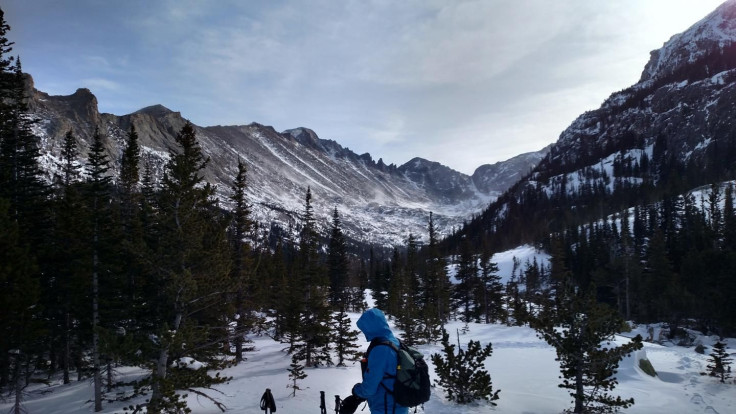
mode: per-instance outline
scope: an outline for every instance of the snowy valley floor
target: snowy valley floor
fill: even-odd
[[[529,328],[494,325],[470,324],[468,333],[460,336],[464,347],[470,339],[493,343],[493,355],[486,361],[495,389],[501,390],[497,408],[485,403],[467,406],[453,405],[445,400],[441,389],[435,388],[431,399],[424,407],[425,413],[559,413],[572,405],[566,391],[557,387],[559,372],[553,349],[536,337],[535,332]],[[635,398],[636,404],[622,413],[736,413],[736,384],[720,384],[713,378],[698,374],[705,368],[707,356],[696,353],[693,348],[645,343],[644,351],[659,374],[658,378],[650,377],[635,366],[636,355],[622,361],[618,376],[620,384],[615,392],[622,396]],[[284,346],[265,337],[253,337],[255,350],[242,365],[225,370],[222,374],[233,377],[230,382],[216,387],[221,393],[206,391],[227,406],[229,413],[263,413],[259,408],[260,397],[266,388],[270,388],[276,400],[278,413],[319,413],[319,391],[326,391],[327,413],[334,413],[334,395],[348,396],[353,384],[360,380],[359,364],[346,367],[304,369],[309,376],[299,384],[303,389],[291,398],[287,370],[290,360],[282,350]],[[92,385],[90,381],[65,385],[34,385],[29,389],[24,406],[26,412],[43,414],[92,412]],[[194,413],[221,413],[209,400],[189,394],[188,404]],[[103,413],[122,413],[125,406],[142,402],[140,398],[129,402],[105,403]],[[440,345],[419,347],[430,364],[430,373],[434,375],[429,355],[440,351]],[[133,379],[139,374],[138,370],[121,368],[119,380]],[[716,338],[700,337],[700,341],[710,349]],[[462,323],[451,323],[447,328],[451,334],[462,328]],[[0,403],[0,413],[7,413],[11,407],[10,401]],[[729,352],[735,352],[736,338],[727,341]],[[644,326],[627,335],[639,333],[646,337]],[[369,413],[366,407],[361,413]]]

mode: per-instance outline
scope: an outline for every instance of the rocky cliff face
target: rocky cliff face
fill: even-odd
[[[736,0],[730,0],[686,31],[673,37],[660,49],[651,53],[651,58],[644,70],[641,81],[627,89],[612,94],[599,109],[582,114],[562,134],[541,166],[575,166],[592,165],[616,152],[633,157],[633,150],[641,150],[634,161],[640,162],[643,154],[652,157],[655,153],[665,151],[680,163],[705,163],[708,156],[727,156],[724,152],[714,153],[714,148],[719,146],[721,151],[736,140],[736,126],[733,121],[736,110]]]
[[[228,208],[228,198],[239,158],[248,166],[248,194],[256,220],[265,225],[277,225],[285,230],[297,228],[307,186],[312,189],[314,210],[325,233],[333,207],[338,207],[348,237],[359,243],[375,243],[383,245],[403,245],[409,233],[424,237],[429,213],[434,212],[439,232],[447,232],[487,206],[498,194],[520,177],[541,156],[532,156],[519,164],[518,160],[506,167],[480,168],[472,178],[433,161],[415,159],[400,167],[373,160],[370,154],[357,155],[334,141],[321,139],[311,129],[299,128],[279,132],[268,126],[253,123],[248,125],[195,127],[201,147],[211,160],[204,177],[215,185],[222,205]],[[159,105],[148,107],[127,115],[100,114],[97,109],[97,99],[86,89],[80,89],[71,96],[50,96],[34,89],[29,78],[32,111],[39,120],[35,132],[41,138],[44,165],[51,178],[57,168],[62,138],[70,128],[78,138],[83,165],[95,127],[99,127],[105,138],[113,169],[117,173],[126,135],[131,125],[135,125],[142,149],[142,162],[150,167],[156,176],[161,177],[170,152],[175,150],[175,137],[186,121],[181,114]]]
[[[471,230],[458,236],[480,239],[480,235],[501,227],[509,234],[502,235],[513,242],[529,242],[531,238],[547,236],[550,231],[564,231],[567,225],[580,225],[583,220],[600,220],[611,214],[639,205],[645,207],[674,191],[687,191],[694,187],[736,179],[736,44],[736,0],[729,0],[685,32],[672,37],[661,49],[653,52],[640,81],[627,89],[613,93],[598,109],[581,114],[560,136],[534,170],[468,226]]]

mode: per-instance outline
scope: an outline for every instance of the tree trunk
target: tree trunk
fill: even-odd
[[[243,311],[242,298],[243,294],[242,289],[239,289],[237,293],[236,302],[238,318],[236,322],[235,335],[234,341],[236,350],[235,351],[235,358],[236,364],[242,363],[243,341],[244,318]]]
[[[576,388],[575,393],[575,406],[574,413],[584,413],[584,400],[583,373],[583,365],[582,356],[578,356],[576,363],[575,384]]]
[[[159,352],[159,356],[157,362],[152,389],[151,399],[149,405],[149,411],[153,413],[159,412],[159,408],[158,405],[162,398],[161,382],[166,379],[170,347],[168,339],[161,348]],[[181,311],[177,311],[172,329],[175,333],[179,328],[183,315]]]
[[[22,355],[20,352],[16,354],[15,365],[13,371],[13,387],[14,399],[13,414],[20,414],[24,412],[21,405],[23,396],[22,392],[24,387],[21,378],[21,369]]]
[[[99,346],[99,334],[98,330],[99,320],[99,300],[98,259],[97,244],[98,240],[97,229],[97,223],[95,223],[93,261],[92,286],[92,308],[93,312],[92,319],[92,325],[93,367],[94,389],[94,412],[102,411],[102,385]]]
[[[70,384],[70,369],[71,353],[70,324],[70,316],[68,310],[65,313],[64,341],[63,369],[63,384]]]
[[[106,387],[108,392],[112,392],[113,384],[113,369],[112,358],[108,358],[107,361],[107,382]]]

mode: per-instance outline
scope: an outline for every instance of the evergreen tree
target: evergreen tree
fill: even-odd
[[[420,288],[422,292],[421,317],[421,324],[424,328],[423,336],[426,341],[434,341],[440,337],[444,325],[449,317],[450,307],[451,287],[446,266],[446,262],[441,253],[438,245],[439,241],[434,225],[433,215],[431,212],[428,225],[429,241],[425,270]]]
[[[204,155],[197,141],[193,125],[187,122],[176,137],[177,149],[171,152],[166,168],[159,199],[158,226],[158,237],[153,255],[148,261],[157,288],[155,310],[151,315],[157,342],[157,360],[152,379],[153,390],[148,408],[149,412],[159,412],[177,401],[170,384],[185,387],[195,380],[200,384],[206,379],[210,384],[223,379],[191,377],[192,371],[187,369],[169,370],[170,363],[182,357],[191,357],[210,364],[210,369],[216,369],[218,361],[212,357],[217,345],[227,338],[227,330],[223,327],[220,317],[226,313],[227,302],[224,298],[230,266],[226,233],[227,222],[216,207],[213,187],[205,182],[201,173],[209,161]]]
[[[731,378],[731,371],[730,366],[732,363],[732,359],[726,349],[726,344],[719,341],[714,345],[706,366],[707,372],[703,373],[718,378],[721,383],[724,383]]]
[[[40,293],[35,259],[31,254],[28,244],[21,240],[18,225],[8,214],[10,202],[0,198],[0,310],[0,383],[0,388],[9,386],[8,395],[14,398],[13,414],[24,412],[22,408],[23,391],[28,384],[29,374],[33,372],[35,355],[40,355],[42,329],[36,316],[38,302]]]
[[[448,399],[459,404],[467,404],[479,400],[487,400],[495,407],[495,401],[499,399],[500,390],[493,391],[490,374],[485,369],[485,360],[492,355],[492,344],[488,343],[484,348],[479,341],[469,341],[467,349],[461,349],[459,342],[457,353],[455,353],[455,345],[450,345],[448,333],[443,329],[441,342],[444,349],[444,356],[434,353],[431,358],[435,366],[435,371],[439,379],[436,384],[444,388]]]
[[[592,410],[607,410],[631,406],[634,402],[633,398],[625,399],[607,394],[617,386],[616,374],[619,363],[623,357],[642,347],[640,335],[629,343],[614,347],[609,342],[619,330],[623,323],[618,314],[607,306],[596,302],[593,288],[584,293],[578,291],[570,278],[559,283],[554,307],[545,308],[539,316],[534,319],[533,326],[544,340],[555,348],[562,373],[562,383],[558,386],[569,390],[574,403],[573,413],[598,412]]]
[[[319,243],[315,220],[311,203],[311,191],[308,187],[305,199],[305,206],[301,234],[299,258],[299,284],[301,288],[302,300],[302,311],[300,316],[299,335],[301,341],[297,346],[297,355],[300,360],[304,360],[306,366],[316,366],[322,363],[331,364],[329,351],[331,334],[330,329],[330,316],[328,287],[329,283],[326,279],[325,274],[319,261]]]
[[[498,274],[499,269],[496,263],[491,261],[492,255],[488,248],[484,248],[481,254],[480,264],[480,296],[479,301],[482,305],[482,313],[485,323],[491,323],[495,321],[506,321],[508,312],[504,307],[504,287]]]
[[[291,382],[287,387],[292,389],[292,397],[295,397],[297,391],[302,389],[298,384],[299,381],[305,379],[307,376],[303,369],[303,366],[299,363],[299,359],[295,353],[292,357],[292,361],[289,368],[287,370],[289,373],[289,378]]]
[[[119,179],[119,185],[124,199],[129,199],[135,191],[140,179],[140,146],[138,140],[139,139],[134,124],[131,123],[130,129],[127,135],[126,143],[121,160],[121,167]]]
[[[110,227],[104,225],[109,215],[110,194],[109,195],[112,178],[107,174],[109,169],[108,157],[105,153],[100,132],[96,129],[93,137],[93,141],[88,158],[89,177],[86,187],[86,195],[89,205],[90,217],[92,221],[90,250],[92,259],[91,268],[92,293],[91,297],[92,313],[92,347],[94,390],[94,410],[97,412],[102,410],[102,384],[100,358],[100,312],[99,308],[100,298],[100,277],[104,264],[100,264],[100,259],[103,241],[101,240],[109,233]]]
[[[480,310],[475,300],[477,291],[480,287],[480,282],[478,278],[478,270],[477,261],[472,252],[471,246],[469,241],[466,239],[461,242],[459,259],[457,262],[457,269],[456,278],[458,282],[454,287],[453,294],[455,300],[458,307],[462,313],[462,321],[466,323],[477,320],[480,314]]]
[[[399,303],[399,310],[395,316],[396,327],[403,331],[401,338],[402,342],[408,346],[413,346],[420,340],[423,329],[421,325],[419,305],[417,298],[419,298],[419,249],[417,240],[413,234],[409,234],[407,244],[407,248],[406,263],[401,273],[402,278],[405,282],[405,288],[401,295]]]
[[[238,159],[238,173],[231,189],[233,194],[230,199],[234,202],[233,219],[231,225],[231,243],[233,247],[233,259],[232,280],[235,293],[234,304],[236,317],[234,337],[236,364],[242,361],[243,346],[245,333],[252,328],[255,322],[253,316],[255,309],[253,294],[254,289],[251,271],[252,264],[249,256],[250,252],[250,245],[244,240],[252,229],[253,223],[250,217],[250,207],[247,202],[245,191],[247,187],[246,181],[247,167]]]
[[[29,239],[34,249],[38,248],[43,242],[48,226],[47,208],[46,201],[48,194],[48,189],[43,179],[42,171],[38,163],[39,155],[38,138],[32,133],[32,126],[37,122],[29,113],[25,84],[25,76],[22,71],[20,60],[16,58],[11,73],[0,73],[0,77],[8,79],[10,89],[6,96],[7,101],[2,107],[0,131],[0,197],[10,200],[10,215],[17,221],[23,237]]]
[[[328,274],[330,282],[330,303],[333,308],[337,308],[344,295],[345,289],[347,288],[348,272],[348,261],[346,241],[342,231],[340,218],[338,212],[337,207],[335,207],[333,213],[332,227],[328,247],[327,260]]]
[[[63,380],[66,385],[70,382],[70,371],[72,363],[72,356],[75,340],[84,336],[79,330],[86,325],[80,322],[88,319],[82,315],[87,308],[76,293],[90,291],[86,272],[89,267],[87,263],[88,254],[88,209],[82,198],[82,188],[78,182],[81,167],[77,161],[78,153],[76,139],[70,129],[65,135],[61,153],[60,175],[56,177],[57,192],[53,205],[54,225],[51,250],[47,259],[51,277],[45,280],[44,288],[45,296],[42,300],[46,305],[45,313],[50,325],[49,355],[56,356],[55,349],[61,349],[59,357],[63,374]],[[77,371],[81,375],[81,366]]]
[[[334,334],[334,346],[338,361],[337,366],[345,366],[345,360],[354,361],[360,359],[361,352],[359,351],[360,347],[356,344],[359,336],[359,331],[352,329],[352,322],[347,313],[344,298],[339,312],[333,312],[333,320],[332,327]]]
[[[724,223],[723,228],[723,248],[727,250],[736,251],[736,212],[734,208],[734,193],[733,186],[729,184],[726,188],[724,195],[724,200],[723,219]]]

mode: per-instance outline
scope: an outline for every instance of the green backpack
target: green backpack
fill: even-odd
[[[367,360],[372,349],[376,346],[383,345],[388,346],[396,352],[397,358],[396,376],[387,375],[383,378],[395,378],[393,390],[388,389],[382,382],[381,384],[388,393],[392,394],[395,402],[400,405],[406,407],[412,407],[420,405],[428,401],[431,393],[428,367],[421,353],[414,348],[406,346],[402,343],[397,347],[393,342],[386,340],[376,339],[372,340],[361,363],[364,372],[367,365]]]

